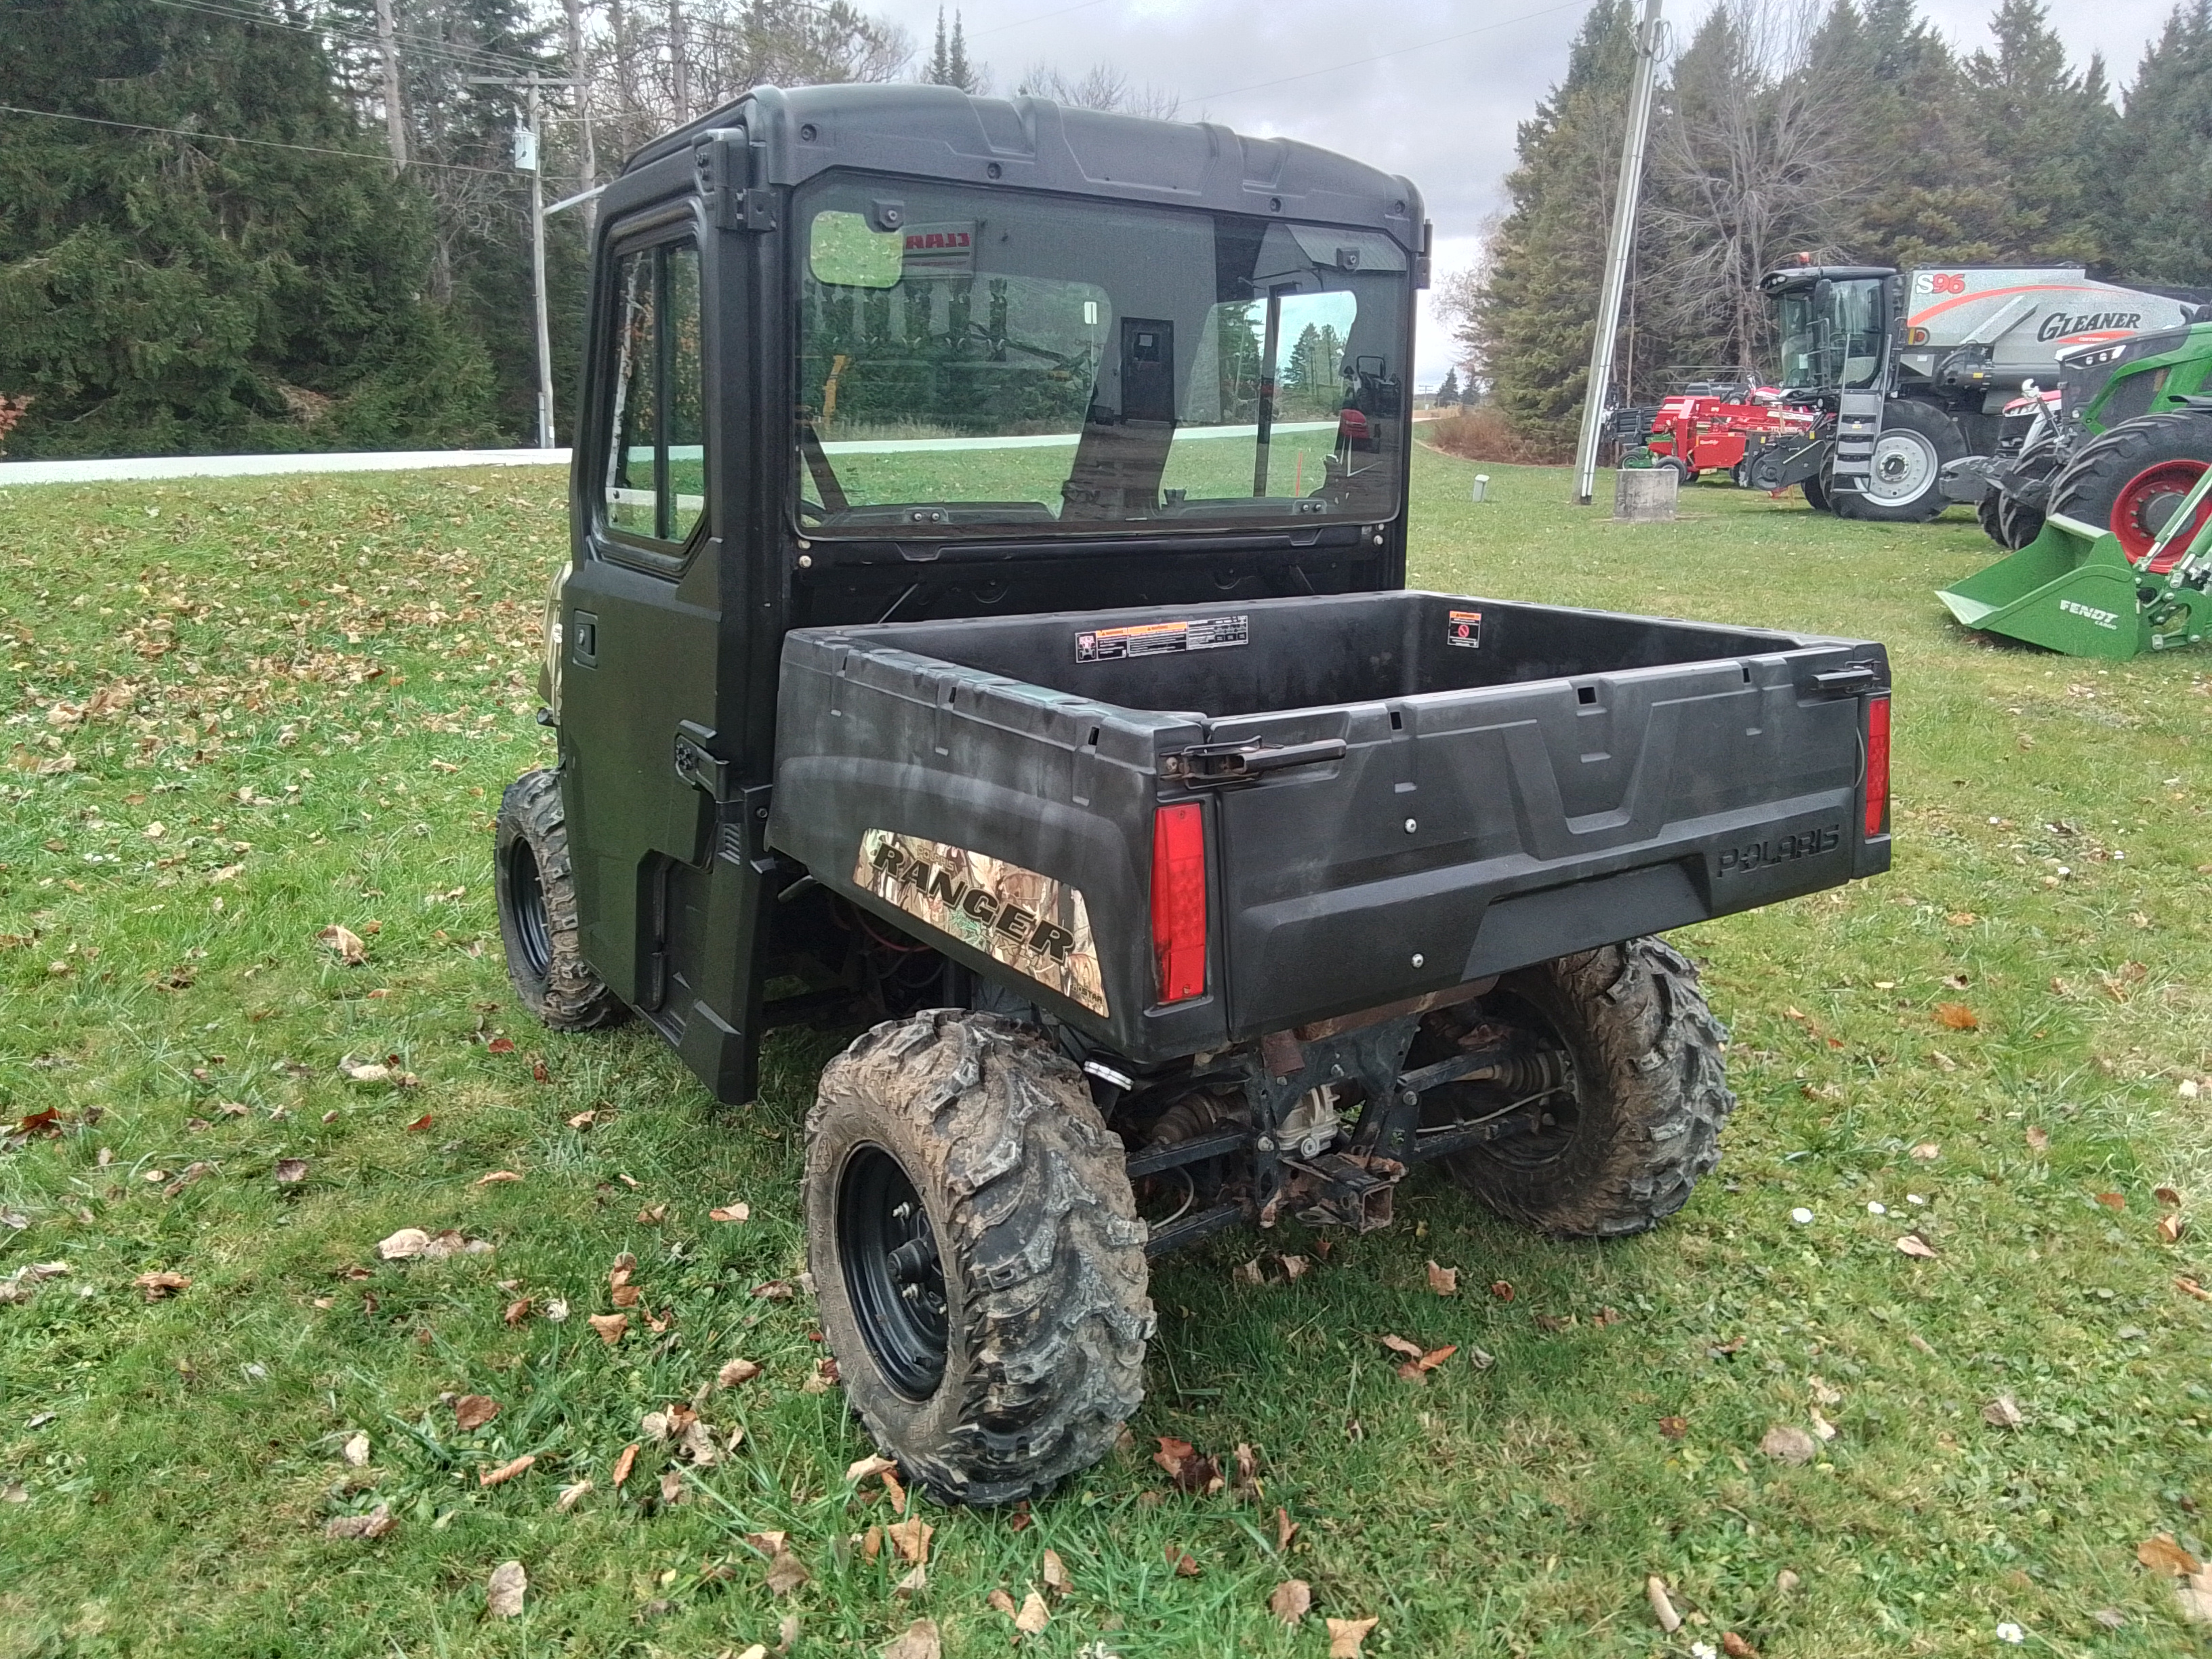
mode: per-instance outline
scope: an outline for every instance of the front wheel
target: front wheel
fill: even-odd
[[[2051,511],[2112,532],[2129,561],[2142,564],[2212,458],[2212,411],[2185,409],[2137,417],[2115,426],[2076,450],[2054,480],[2051,492]],[[2194,522],[2178,530],[2158,560],[2147,567],[2154,574],[2164,574],[2185,555],[2193,536],[2212,514],[2212,504],[2199,505]]]
[[[1104,1455],[1142,1400],[1145,1348],[1154,1328],[1144,1244],[1121,1142],[1105,1128],[1082,1073],[1036,1030],[994,1015],[939,1008],[874,1027],[824,1068],[806,1127],[805,1202],[808,1257],[822,1327],[852,1407],[882,1451],[942,1502],[1007,1504],[1040,1493]]]
[[[629,1012],[585,960],[580,949],[580,913],[568,842],[557,773],[540,769],[524,774],[506,791],[496,818],[495,849],[495,887],[507,965],[517,997],[531,1012],[555,1030],[584,1030],[619,1023]]]
[[[1505,975],[1480,1006],[1482,1012],[1556,1047],[1565,1057],[1564,1084],[1546,1098],[1537,1129],[1449,1159],[1448,1168],[1462,1186],[1500,1214],[1557,1237],[1613,1237],[1646,1231],[1684,1206],[1698,1182],[1718,1164],[1718,1133],[1735,1103],[1724,1075],[1725,1031],[1707,1009],[1693,966],[1661,939],[1644,938],[1533,965]]]
[[[1884,405],[1881,431],[1875,441],[1869,471],[1856,491],[1832,493],[1838,516],[1877,522],[1923,523],[1937,516],[1948,504],[1939,486],[1943,465],[1966,454],[1966,445],[1955,423],[1943,411],[1911,399],[1893,399]]]

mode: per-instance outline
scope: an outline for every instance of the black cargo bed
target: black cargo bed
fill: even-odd
[[[1163,1058],[1436,990],[1529,962],[1767,902],[1887,867],[1887,835],[1867,836],[1860,808],[1864,696],[1889,684],[1886,656],[1876,644],[1410,592],[793,632],[784,643],[771,842],[828,884],[1036,1000],[1133,1059]],[[1209,958],[1204,996],[1158,1006],[1150,917],[1154,811],[1182,800],[1203,804],[1208,866]],[[945,906],[947,894],[1006,874],[1057,904],[1056,946],[1078,891],[1097,969],[1083,983]],[[1318,758],[1224,787],[1203,780],[1223,765],[1187,752],[1254,745]]]

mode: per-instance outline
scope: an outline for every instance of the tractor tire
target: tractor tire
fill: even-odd
[[[2129,560],[2141,563],[2184,495],[2212,460],[2212,412],[2191,409],[2152,414],[2123,422],[2077,448],[2051,485],[2051,512],[2113,532]],[[2160,574],[2185,553],[2190,538],[2212,511],[2212,501],[2199,509],[2197,522],[2175,538],[2151,571]]]
[[[1686,463],[1676,458],[1668,456],[1658,458],[1654,464],[1655,467],[1673,471],[1678,477],[1678,488],[1686,486],[1695,479],[1697,475],[1689,469]]]
[[[523,774],[506,790],[495,820],[495,888],[507,967],[518,1000],[544,1024],[558,1031],[580,1031],[620,1024],[630,1012],[583,958],[580,946],[580,920],[557,772],[540,769]]]
[[[1833,511],[1829,489],[1829,471],[1824,466],[1820,471],[1808,477],[1801,482],[1800,488],[1808,507],[1815,512],[1828,513]]]
[[[2000,490],[1993,488],[1974,505],[1978,522],[1989,538],[2002,546],[2008,545],[2002,528],[2001,515],[2003,497]]]
[[[2009,550],[2015,551],[2031,543],[2041,532],[2045,516],[2044,510],[2006,492],[1996,492],[1998,499],[1998,541]],[[2046,437],[2025,449],[2013,468],[2014,479],[2025,483],[2046,482],[2063,464],[2065,456],[2055,440]]]
[[[1121,1142],[1105,1128],[1081,1072],[1037,1030],[992,1014],[938,1008],[874,1027],[824,1068],[807,1122],[804,1197],[808,1259],[821,1327],[853,1409],[880,1450],[941,1502],[998,1506],[1035,1497],[1106,1454],[1143,1398],[1143,1358],[1156,1321],[1147,1294],[1146,1229],[1137,1215]]]
[[[1934,519],[1949,504],[1939,487],[1943,465],[1967,453],[1967,445],[1954,422],[1940,410],[1912,399],[1892,399],[1885,404],[1881,434],[1876,438],[1869,471],[1862,491],[1831,491],[1838,516],[1871,522],[1918,523]]]
[[[1724,1082],[1725,1031],[1710,1012],[1692,965],[1662,939],[1648,937],[1540,963],[1504,975],[1483,1005],[1512,1024],[1543,1028],[1563,1046],[1570,1060],[1571,1103],[1547,1113],[1545,1128],[1449,1158],[1447,1166],[1460,1184],[1501,1216],[1556,1237],[1607,1238],[1644,1232],[1683,1206],[1698,1182],[1718,1164],[1720,1129],[1736,1102]]]

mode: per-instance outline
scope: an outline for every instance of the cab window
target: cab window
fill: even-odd
[[[706,512],[700,265],[696,245],[687,241],[636,249],[618,258],[615,283],[614,372],[609,376],[613,407],[604,492],[605,522],[610,530],[628,537],[668,544],[684,544]]]

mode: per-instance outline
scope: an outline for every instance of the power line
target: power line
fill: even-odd
[[[154,0],[154,3],[231,21],[281,28],[379,48],[382,43],[374,36],[326,22],[302,23],[274,15],[224,4],[219,0]],[[462,66],[530,69],[529,61],[492,49],[444,40],[436,37],[403,33],[394,38],[419,56],[441,56]]]
[[[1589,0],[1561,0],[1560,3],[1361,58],[1332,63],[1323,67],[1261,82],[1200,94],[1194,101],[1202,104],[1208,100],[1228,97],[1376,63],[1407,52],[1425,50],[1553,14],[1583,8]]]
[[[1078,3],[1051,11],[970,32],[965,38],[971,40],[988,34],[1053,19],[1101,3],[1103,0],[1078,0]]]
[[[119,129],[175,136],[195,139],[298,151],[375,162],[381,167],[390,167],[389,157],[380,152],[345,150],[333,148],[257,139],[3,105],[0,105],[0,112],[89,124]],[[511,170],[459,164],[415,161],[410,166],[507,177]]]

